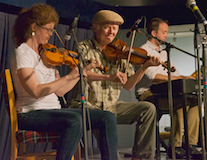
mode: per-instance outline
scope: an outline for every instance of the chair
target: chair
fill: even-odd
[[[52,150],[53,151],[46,152],[46,147],[44,152],[40,153],[26,153],[26,144],[31,143],[35,143],[33,144],[45,142],[47,143],[52,142],[57,142],[59,135],[55,133],[47,132],[39,132],[23,130],[18,130],[17,113],[16,114],[15,102],[15,98],[13,85],[11,76],[10,71],[11,70],[7,69],[1,75],[2,79],[3,77],[5,81],[5,84],[1,85],[4,91],[5,100],[7,105],[8,111],[10,117],[11,125],[11,155],[10,160],[38,160],[55,159],[56,155],[56,151]],[[72,160],[81,160],[81,156],[80,145],[79,145],[76,151],[76,152],[72,158]],[[19,153],[17,157],[18,148],[17,150],[17,148],[19,144]]]

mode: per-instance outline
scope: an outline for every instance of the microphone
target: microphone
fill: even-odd
[[[133,31],[138,29],[138,26],[141,21],[142,21],[142,16],[141,19],[139,19],[136,21],[135,22],[128,33],[126,35],[127,38],[130,36]]]
[[[196,4],[196,1],[194,0],[187,0],[186,6],[191,9],[195,16],[200,22],[204,24],[204,26],[207,26],[207,21],[201,12]]]
[[[80,15],[78,14],[74,19],[72,23],[69,27],[69,28],[66,33],[64,37],[65,41],[69,41],[71,37],[71,36],[73,30],[77,25],[79,18]]]
[[[150,36],[153,38],[157,40],[158,41],[160,41],[158,42],[164,45],[170,44],[161,40],[156,37]]]
[[[155,37],[150,34],[146,34],[147,37],[151,39],[152,38],[156,39],[158,42],[164,45],[167,45],[168,43],[161,40],[156,37]]]

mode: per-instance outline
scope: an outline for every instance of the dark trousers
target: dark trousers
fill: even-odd
[[[19,128],[20,129],[39,131],[56,132],[60,134],[60,138],[58,143],[56,160],[66,160],[70,159],[75,152],[79,142],[83,134],[82,127],[82,120],[81,109],[79,108],[70,109],[66,108],[64,108],[57,110],[38,110],[27,112],[29,113],[18,114],[18,118]],[[91,128],[100,130],[100,144],[99,144],[102,157],[103,160],[117,160],[117,126],[116,117],[111,113],[106,111],[102,111],[97,109],[89,109],[90,115],[91,124]],[[87,120],[87,128],[89,126]]]

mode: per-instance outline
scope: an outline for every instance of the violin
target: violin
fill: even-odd
[[[104,48],[103,51],[106,58],[112,60],[127,59],[128,57],[129,52],[129,48],[126,44],[126,43],[119,39],[114,39],[114,41],[113,41]],[[130,63],[136,66],[139,66],[146,62],[145,61],[150,59],[149,55],[148,57],[147,55],[147,51],[141,48],[135,47],[132,50],[131,56],[130,59]],[[165,68],[167,68],[167,62],[163,62],[162,65]],[[175,70],[175,68],[173,66],[171,69],[171,72],[174,72]]]
[[[78,66],[80,63],[78,59],[77,60],[78,54],[76,52],[69,50],[63,49],[59,49],[55,46],[51,44],[47,43],[48,44],[42,45],[40,46],[41,54],[40,54],[42,59],[48,64],[54,66],[62,66],[63,64],[67,65],[72,68]],[[103,68],[100,66],[95,68],[99,69],[99,70],[104,73],[108,71],[108,68],[106,67]],[[89,61],[86,63],[90,63],[90,59]]]
[[[79,63],[79,62],[75,57],[79,56],[78,55],[77,53],[73,51],[61,50],[59,49],[55,46],[51,44],[48,43],[44,45],[41,45],[41,49],[39,50],[43,51],[41,53],[41,57],[44,61],[50,65],[55,66],[63,66],[61,65],[65,64],[71,67],[72,68],[80,64]]]

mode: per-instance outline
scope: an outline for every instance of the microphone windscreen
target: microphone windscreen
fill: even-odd
[[[71,39],[71,35],[65,34],[64,39],[65,41],[69,41]]]

